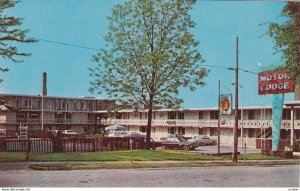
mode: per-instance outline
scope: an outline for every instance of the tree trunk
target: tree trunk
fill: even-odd
[[[150,149],[150,145],[151,131],[152,121],[153,105],[153,99],[151,96],[150,100],[148,114],[148,118],[146,132],[146,142],[145,149],[148,150]]]

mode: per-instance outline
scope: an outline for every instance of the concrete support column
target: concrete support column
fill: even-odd
[[[292,147],[294,144],[294,106],[291,106],[291,140],[290,141]]]

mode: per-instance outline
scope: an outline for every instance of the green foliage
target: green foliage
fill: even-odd
[[[276,53],[282,53],[285,63],[284,67],[289,70],[293,79],[299,84],[300,80],[300,2],[287,2],[286,6],[282,9],[281,15],[287,19],[286,21],[280,24],[276,23],[270,23],[269,26],[268,34],[274,38],[275,44],[274,48]]]
[[[112,14],[108,19],[110,23],[108,27],[109,31],[105,37],[106,44],[106,48],[93,56],[92,60],[97,63],[96,67],[90,69],[90,74],[93,78],[90,89],[91,92],[100,93],[106,92],[109,96],[121,99],[121,105],[126,107],[136,105],[137,103],[141,104],[146,108],[174,107],[178,106],[183,100],[176,98],[179,93],[178,88],[183,86],[193,90],[198,86],[204,86],[203,77],[207,76],[207,70],[200,66],[202,59],[200,54],[196,48],[199,43],[187,29],[194,27],[195,23],[190,18],[189,13],[196,0],[185,0],[165,1],[157,0],[153,1],[147,0],[134,0],[116,5],[113,9]]]
[[[0,3],[0,56],[5,59],[7,59],[13,62],[20,62],[24,61],[19,58],[25,56],[29,56],[32,54],[28,53],[20,52],[16,46],[14,46],[18,43],[30,43],[35,42],[35,40],[31,38],[26,38],[25,34],[29,31],[27,30],[23,30],[18,28],[22,23],[22,19],[20,18],[16,18],[12,16],[8,16],[5,14],[5,10],[13,7],[20,1],[10,0],[1,0]],[[5,72],[9,71],[9,69],[7,68],[0,67],[0,71]]]

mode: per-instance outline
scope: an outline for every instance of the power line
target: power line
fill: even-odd
[[[236,33],[224,31],[220,30],[214,29],[203,27],[199,27],[200,29],[213,32],[220,33],[232,36],[236,36],[237,35]],[[250,38],[260,39],[265,38],[269,38],[271,37],[259,35],[260,36],[253,36],[251,35],[238,33],[238,35],[243,37]]]
[[[41,41],[52,43],[61,45],[73,47],[85,49],[90,50],[94,50],[96,51],[100,49],[98,49],[89,47],[85,46],[84,46],[73,44],[62,42],[50,40],[46,39],[38,38],[31,37],[34,39]]]
[[[215,68],[227,70],[237,70],[235,68],[229,67],[225,67],[213,65],[205,65],[203,64],[202,66],[210,67]],[[251,73],[257,75],[258,73],[251,71],[239,68],[237,69],[244,72]]]

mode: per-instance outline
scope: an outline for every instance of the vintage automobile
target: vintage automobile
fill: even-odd
[[[195,147],[191,142],[187,142],[184,138],[168,137],[170,138],[166,138],[164,142],[161,143],[162,148],[165,149],[179,149],[190,150],[194,150],[195,148]]]
[[[196,147],[206,145],[215,145],[217,141],[215,139],[211,139],[211,138],[205,135],[195,135],[197,136],[193,136],[193,138],[188,142],[190,142]]]
[[[62,134],[67,135],[78,135],[78,133],[71,130],[62,130]]]

